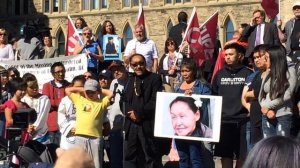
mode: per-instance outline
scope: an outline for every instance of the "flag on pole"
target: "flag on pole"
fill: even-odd
[[[213,56],[215,48],[217,36],[217,31],[218,15],[218,11],[217,11],[208,19],[202,24],[200,28],[201,42],[202,47],[203,51],[203,56],[201,57],[205,59],[203,60],[202,61],[202,62],[206,60],[209,61],[213,59]],[[203,63],[199,64],[200,65]]]
[[[142,24],[144,27],[145,29],[145,22],[144,15],[143,6],[141,2],[139,5],[139,9],[137,21],[137,24]]]
[[[187,28],[184,35],[183,41],[187,41],[189,44],[189,57],[195,59],[199,65],[203,63],[203,61],[205,58],[203,52],[203,48],[201,43],[201,39],[200,30],[198,19],[196,11],[196,8],[194,7],[190,18],[188,22]]]
[[[264,10],[265,10],[266,14],[269,18],[271,20],[275,18],[279,12],[279,4],[278,0],[262,0],[261,5]]]
[[[73,55],[73,54],[75,47],[76,43],[80,40],[80,38],[76,30],[73,22],[69,15],[68,16],[68,24],[67,41],[65,54],[66,56]]]

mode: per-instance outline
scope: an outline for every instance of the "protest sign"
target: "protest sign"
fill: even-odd
[[[194,94],[191,96],[187,96],[182,93],[174,93],[158,92],[157,95],[156,105],[155,120],[154,135],[157,137],[174,138],[179,139],[194,140],[214,142],[219,142],[220,133],[221,117],[222,97],[218,96],[198,95]]]
[[[65,79],[69,81],[70,82],[75,76],[80,75],[87,71],[87,59],[85,55],[86,54],[79,54],[81,55],[58,57],[46,59],[32,60],[7,61],[4,61],[0,62],[0,65],[7,69],[11,67],[16,67],[19,71],[21,76],[26,73],[31,73],[35,75],[38,80],[39,85],[39,89],[42,89],[42,85],[47,82],[54,79],[50,71],[50,69],[53,63],[58,62],[62,62],[64,65],[66,70]]]
[[[121,45],[121,38],[118,37],[118,35],[104,35],[103,38],[103,52],[104,60],[122,60]]]

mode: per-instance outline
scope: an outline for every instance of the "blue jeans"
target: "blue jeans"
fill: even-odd
[[[60,143],[61,133],[58,131],[48,131],[50,143],[53,143],[58,145],[59,147]]]
[[[175,140],[176,144],[176,145],[180,159],[179,162],[179,167],[182,168],[200,168],[204,167],[202,161],[205,161],[205,157],[204,159],[202,153],[203,147],[202,142],[198,141],[182,140]]]
[[[288,115],[284,116],[277,117],[274,119],[269,119],[265,116],[262,117],[262,127],[264,139],[265,138],[272,136],[278,135],[285,136],[290,136],[290,132],[292,120],[292,116],[291,115]]]

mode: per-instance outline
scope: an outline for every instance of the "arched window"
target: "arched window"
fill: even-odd
[[[125,47],[129,41],[133,39],[133,33],[131,28],[129,24],[128,23],[125,27],[124,31],[125,39],[124,37],[124,41]]]
[[[225,40],[226,42],[232,39],[234,32],[234,28],[233,23],[229,17],[228,17],[225,23]]]
[[[167,38],[169,35],[170,30],[173,26],[173,22],[172,24],[171,20],[169,20],[167,26]]]
[[[65,55],[65,37],[63,32],[62,29],[59,33],[58,38],[58,51],[59,55]]]

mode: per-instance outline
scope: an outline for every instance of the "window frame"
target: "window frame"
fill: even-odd
[[[57,12],[54,8],[54,5],[56,4],[54,4],[56,0],[44,0],[42,1],[42,5],[43,9],[42,8],[43,13],[47,14],[58,13],[67,13],[68,9],[68,2],[71,0],[57,0],[58,1]],[[46,1],[48,1],[49,2],[48,11],[46,9]],[[65,6],[65,10],[64,7],[64,5],[63,4],[67,5]],[[63,2],[65,1],[65,3]]]
[[[224,27],[225,28],[224,31],[224,41],[226,42],[232,39],[232,38],[234,34],[234,26],[233,22],[230,17],[228,17],[225,22]],[[230,25],[232,26],[232,30],[228,30],[228,29]],[[229,37],[229,33],[231,34],[231,38],[227,38]],[[229,24],[230,23],[232,24]]]
[[[122,7],[125,8],[136,8],[136,7],[138,8],[140,3],[142,3],[144,7],[145,6],[149,6],[150,0],[122,0]],[[127,2],[129,3],[127,7],[125,4],[126,4],[125,1],[129,1]],[[144,2],[146,1],[147,3]]]

